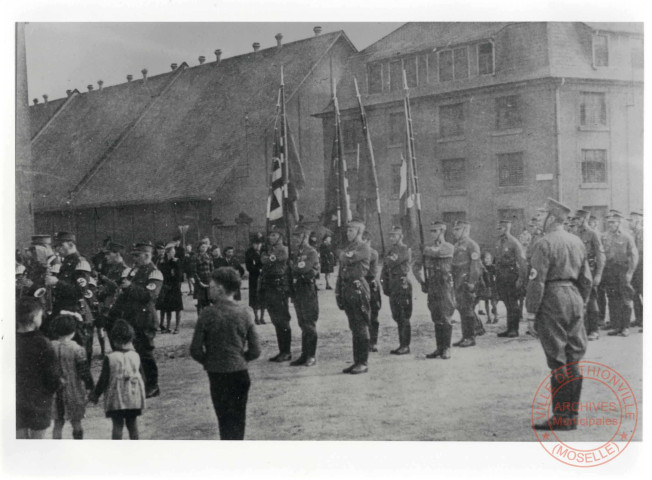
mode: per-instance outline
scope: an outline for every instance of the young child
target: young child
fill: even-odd
[[[57,315],[52,324],[53,332],[57,340],[51,341],[54,349],[64,382],[64,387],[56,393],[55,399],[53,439],[61,439],[63,427],[67,419],[71,422],[73,430],[73,439],[83,439],[82,420],[85,414],[88,392],[93,390],[94,385],[87,360],[85,349],[72,340],[76,332],[77,322],[84,322],[80,314],[74,313]]]
[[[43,306],[39,299],[34,297],[23,297],[17,303],[16,374],[16,439],[43,439],[46,429],[50,426],[52,413],[52,406],[54,394],[61,386],[61,378],[55,353],[51,343],[39,330],[42,322],[43,312]]]
[[[484,286],[478,294],[477,299],[480,300],[484,300],[486,315],[487,313],[487,324],[493,324],[497,323],[497,306],[495,280],[495,266],[493,262],[493,255],[489,252],[485,252],[482,259],[483,267],[483,272],[482,277]],[[488,308],[491,303],[491,310]],[[492,313],[494,317],[492,321]]]
[[[139,440],[137,420],[145,406],[145,387],[140,371],[140,357],[133,348],[134,329],[124,320],[118,319],[112,329],[110,335],[115,350],[106,356],[104,360],[100,377],[94,391],[89,399],[95,404],[103,393],[106,417],[111,419],[113,424],[112,439],[117,441],[122,439],[124,425],[126,424],[131,440]]]

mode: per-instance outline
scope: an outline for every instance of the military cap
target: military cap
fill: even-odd
[[[257,232],[252,235],[251,240],[252,243],[261,243],[264,241],[264,237],[262,233],[258,232]]]
[[[402,227],[398,226],[392,226],[392,228],[390,230],[389,234],[392,235],[396,234],[397,235],[402,235],[403,233]]]
[[[643,215],[642,211],[638,210],[637,210],[630,212],[630,216],[635,217],[633,216],[643,217]]]
[[[51,245],[52,243],[52,236],[48,234],[38,234],[31,237],[31,241],[33,245]]]
[[[302,224],[297,224],[294,229],[293,231],[293,235],[303,235],[310,232],[309,228],[306,226]]]
[[[432,231],[437,229],[444,228],[444,229],[446,228],[446,224],[443,222],[438,220],[433,222],[432,222],[430,230]]]
[[[616,210],[610,210],[609,214],[607,215],[607,219],[616,219],[620,220],[624,219],[624,215],[620,212]]]
[[[171,248],[176,248],[176,243],[174,242],[169,242],[164,246],[165,250],[167,250]]]
[[[563,221],[567,219],[571,209],[559,202],[551,198],[547,198],[546,209],[549,215],[553,216],[559,220]]]
[[[110,242],[108,246],[108,250],[113,253],[121,253],[125,250],[125,246],[116,242]]]
[[[70,242],[76,243],[76,237],[74,234],[67,232],[58,232],[55,238],[57,243]]]
[[[157,241],[154,246],[157,249],[165,249],[165,243],[161,241]]]
[[[361,220],[357,218],[354,218],[348,222],[347,227],[353,227],[360,228],[360,227],[364,228],[365,226],[364,222]]]
[[[582,209],[577,209],[574,215],[574,217],[580,219],[584,219],[590,216],[590,212],[586,210]]]
[[[135,243],[132,248],[132,253],[152,253],[154,247],[153,246],[151,242],[148,241],[146,242]]]
[[[470,224],[471,223],[465,220],[456,220],[454,224],[454,228],[461,227],[469,226]]]
[[[277,234],[283,236],[283,232],[284,226],[277,224],[273,224],[269,226],[269,230],[268,234],[276,233]]]

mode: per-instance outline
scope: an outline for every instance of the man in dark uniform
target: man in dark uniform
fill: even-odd
[[[500,300],[504,302],[507,312],[507,329],[497,336],[511,338],[519,336],[519,324],[521,317],[518,302],[520,290],[524,285],[527,267],[523,248],[516,238],[511,234],[511,220],[500,220],[498,224],[499,237],[495,249],[496,283],[497,292]]]
[[[105,273],[105,269],[107,266],[106,258],[108,254],[109,250],[109,246],[111,242],[111,236],[106,236],[103,241],[102,247],[99,252],[92,257],[91,262],[95,271],[99,273]]]
[[[633,306],[633,299],[635,292],[631,284],[634,272],[638,264],[638,253],[633,236],[621,229],[621,222],[624,217],[619,211],[613,211],[607,219],[607,229],[602,238],[606,259],[602,281],[608,300],[609,312],[612,329],[607,335],[614,336],[628,336]]]
[[[108,245],[103,273],[99,273],[98,282],[97,298],[100,303],[99,314],[96,319],[95,326],[97,332],[102,354],[105,354],[104,336],[105,331],[110,331],[113,325],[109,318],[109,313],[120,292],[120,285],[122,281],[122,276],[127,268],[122,256],[125,247],[118,243],[112,242]]]
[[[378,264],[379,256],[377,251],[371,247],[371,235],[368,231],[364,231],[361,238],[364,243],[369,247],[370,253],[370,260],[369,269],[365,278],[370,287],[370,339],[369,352],[377,352],[378,335],[379,329],[379,313],[382,306],[382,301],[380,287],[377,280]],[[395,354],[395,351],[390,352]]]
[[[354,364],[343,370],[343,373],[358,374],[366,373],[368,369],[368,361],[370,338],[370,292],[366,277],[368,273],[371,256],[370,248],[361,240],[365,227],[363,222],[359,220],[353,220],[347,224],[346,236],[349,243],[345,246],[340,255],[340,268],[336,284],[335,293],[338,309],[345,311],[352,334]]]
[[[309,244],[310,234],[309,229],[302,225],[297,225],[293,233],[294,239],[291,267],[292,289],[292,296],[299,326],[302,332],[302,352],[299,358],[291,362],[291,366],[304,366],[309,367],[316,364],[316,350],[318,337],[316,328],[319,312],[317,289],[315,281],[319,273],[319,253]]]
[[[605,254],[599,234],[588,226],[588,220],[590,216],[590,212],[580,209],[575,212],[575,220],[576,228],[574,233],[581,239],[584,245],[593,280],[593,285],[586,308],[585,319],[585,325],[589,341],[591,341],[599,339],[599,330],[600,312],[598,307],[597,296],[598,287],[600,284],[605,264]]]
[[[453,229],[453,235],[456,240],[452,265],[452,270],[455,289],[455,296],[457,308],[460,314],[462,330],[462,339],[453,345],[461,347],[470,347],[475,345],[476,325],[479,321],[475,313],[476,295],[478,284],[481,279],[482,267],[480,259],[480,249],[477,243],[470,238],[470,223],[466,221],[457,221]]]
[[[163,275],[152,262],[153,245],[149,242],[135,244],[132,250],[134,266],[122,281],[121,292],[109,315],[115,320],[122,318],[131,324],[135,332],[135,337],[133,343],[135,350],[139,354],[144,375],[147,398],[161,395],[158,383],[158,370],[154,355],[154,339],[157,329],[157,321],[155,305],[163,283]]]
[[[216,259],[214,263],[214,268],[226,267],[230,267],[235,269],[243,278],[245,271],[241,264],[235,256],[235,252],[234,247],[230,246],[226,246],[223,252],[223,256]],[[239,301],[241,300],[241,293],[239,288],[234,295],[234,300]]]
[[[638,252],[639,256],[638,262],[633,275],[631,284],[635,291],[634,300],[634,305],[635,321],[634,325],[639,327],[642,333],[643,321],[643,269],[644,265],[643,256],[643,248],[644,244],[643,237],[643,214],[639,211],[635,211],[630,213],[631,221],[630,226]]]
[[[52,287],[54,299],[52,317],[56,316],[62,311],[76,312],[82,315],[83,321],[78,326],[74,339],[79,345],[88,348],[88,342],[92,340],[93,318],[85,296],[87,292],[91,273],[91,265],[76,249],[76,235],[66,232],[59,232],[56,236],[56,242],[62,255],[62,262],[57,276],[51,275],[46,276],[45,285]]]
[[[422,255],[418,258],[413,267],[413,273],[421,285],[422,291],[428,295],[427,300],[433,323],[434,321],[437,347],[433,353],[426,355],[427,358],[435,358],[450,359],[450,351],[452,331],[452,318],[456,307],[454,295],[454,288],[453,279],[451,274],[454,251],[454,246],[445,240],[446,223],[436,220],[432,225],[431,230],[433,238],[433,244],[425,247]],[[422,272],[425,264],[426,278],[424,279]]]
[[[53,305],[52,287],[45,287],[46,276],[53,274],[53,264],[58,260],[52,249],[52,239],[51,235],[32,235],[32,241],[29,249],[30,255],[25,263],[25,282],[22,289],[22,295],[39,297],[47,314],[52,313]]]
[[[272,225],[269,232],[267,248],[261,254],[260,297],[269,314],[276,331],[279,353],[268,360],[275,362],[282,362],[291,360],[291,333],[289,305],[289,296],[290,290],[288,264],[288,250],[284,243],[278,226]]]
[[[258,291],[259,279],[262,267],[261,258],[261,251],[264,239],[263,233],[256,233],[252,238],[250,247],[245,253],[245,265],[249,275],[249,306],[254,310],[255,320],[255,324],[266,324],[263,318],[264,312],[259,298]]]
[[[592,279],[583,243],[579,238],[563,229],[563,223],[571,209],[552,199],[548,199],[547,208],[548,214],[544,224],[545,235],[534,247],[527,291],[526,306],[529,331],[539,337],[546,356],[548,366],[553,373],[550,380],[551,384],[553,414],[552,418],[534,426],[535,429],[573,430],[577,428],[577,408],[567,409],[564,405],[578,405],[581,393],[582,379],[577,362],[582,359],[586,350],[587,340],[583,320],[585,300],[589,297],[592,286]]]
[[[393,320],[397,323],[399,342],[399,347],[390,353],[399,355],[408,354],[410,350],[411,336],[411,327],[410,322],[412,311],[412,285],[408,278],[408,274],[412,265],[411,249],[403,243],[403,232],[401,226],[394,226],[391,230],[389,236],[390,247],[384,259],[381,277],[381,283],[384,294],[389,297],[390,308]]]

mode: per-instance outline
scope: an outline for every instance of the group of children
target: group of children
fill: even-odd
[[[65,421],[71,422],[74,439],[83,439],[82,421],[88,402],[96,403],[103,394],[106,418],[111,418],[113,425],[112,439],[121,440],[125,423],[131,440],[138,439],[137,418],[145,407],[145,387],[140,371],[140,359],[133,346],[134,330],[125,320],[118,320],[109,334],[115,349],[104,357],[101,374],[95,385],[93,380],[84,348],[72,340],[75,334],[77,322],[83,321],[79,313],[63,311],[52,320],[52,331],[56,339],[51,342],[40,330],[44,313],[43,305],[37,298],[25,297],[18,300],[17,309],[16,373],[16,416],[17,439],[42,439],[54,418],[53,439],[61,439]]]

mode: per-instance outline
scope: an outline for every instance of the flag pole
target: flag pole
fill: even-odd
[[[273,194],[273,184],[272,171],[271,171],[267,172],[268,184],[267,214],[266,219],[266,236],[269,237],[270,218],[269,218],[271,207],[271,198]],[[272,158],[274,158],[274,150],[275,146],[276,138],[278,138],[278,121],[280,113],[280,109],[281,93],[279,88],[276,106],[276,113],[275,117],[273,130],[274,134],[274,140],[272,143]],[[265,136],[265,142],[267,145],[267,136]],[[266,158],[266,165],[267,163],[267,156]],[[272,164],[272,169],[273,171],[273,162]],[[267,151],[267,147],[265,150]]]
[[[367,119],[358,86],[357,80],[354,76],[354,82],[358,104],[359,106],[362,126],[369,153],[376,197],[376,208],[378,219],[382,253],[384,258],[385,253],[385,246],[381,215],[381,204],[380,199],[378,179],[376,165],[372,143],[368,127]]]
[[[419,231],[421,250],[422,255],[425,247],[425,240],[421,212],[421,202],[419,190],[417,167],[414,142],[414,136],[409,98],[409,92],[406,73],[403,68],[404,101],[406,124],[407,130],[406,130],[408,154],[410,159],[414,181],[415,203],[417,210],[417,216]],[[424,274],[424,282],[428,281],[427,275],[426,262],[423,262]]]
[[[291,259],[291,234],[289,214],[289,204],[288,185],[290,180],[288,155],[289,149],[287,138],[287,122],[285,104],[285,91],[283,67],[281,64],[280,106],[281,116],[281,131],[282,135],[281,140],[283,145],[282,152],[282,161],[284,181],[283,184],[283,213],[286,226],[286,230],[288,253],[288,259]]]
[[[351,220],[348,216],[348,203],[342,204],[343,200],[347,197],[348,193],[345,187],[345,180],[344,161],[342,147],[342,141],[341,120],[335,84],[333,84],[333,99],[335,111],[335,124],[336,128],[335,135],[336,135],[335,139],[337,162],[337,178],[338,182],[337,186],[338,198],[338,223],[340,227],[343,227],[341,215],[343,213],[347,223]],[[340,234],[344,243],[346,243],[346,230],[342,228]]]

